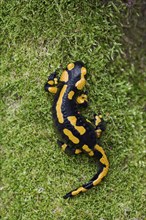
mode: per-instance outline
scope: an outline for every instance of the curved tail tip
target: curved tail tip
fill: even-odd
[[[65,199],[71,198],[72,196],[71,192],[68,193],[62,197]]]

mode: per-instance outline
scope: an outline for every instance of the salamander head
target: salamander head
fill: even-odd
[[[74,84],[75,86],[78,90],[82,90],[86,82],[85,77],[87,71],[85,67],[84,68],[84,64],[80,61],[76,61],[76,62],[68,64],[66,70],[64,71],[63,72],[61,76],[60,81],[63,81],[70,84]]]

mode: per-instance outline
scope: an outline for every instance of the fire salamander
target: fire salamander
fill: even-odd
[[[54,99],[52,110],[53,112],[53,118],[58,131],[61,135],[63,141],[57,141],[62,150],[71,155],[73,154],[75,155],[79,154],[83,152],[87,153],[90,157],[94,157],[99,164],[99,168],[97,173],[91,178],[89,182],[71,191],[64,196],[65,199],[77,195],[82,192],[86,192],[87,190],[100,183],[102,179],[106,176],[109,168],[109,163],[106,155],[103,149],[99,143],[99,139],[103,130],[105,130],[105,123],[103,119],[101,114],[94,115],[94,125],[88,120],[83,117],[78,110],[78,106],[87,106],[87,93],[82,91],[85,85],[86,81],[86,75],[87,71],[84,65],[81,61],[76,61],[78,62],[68,64],[67,68],[63,71],[59,80],[58,80],[56,72],[52,73],[48,78],[48,80],[45,86],[45,90],[55,94]]]

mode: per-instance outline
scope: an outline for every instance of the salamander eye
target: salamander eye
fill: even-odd
[[[71,64],[68,64],[67,68],[68,70],[72,70],[74,67],[75,66],[74,63],[69,63]]]

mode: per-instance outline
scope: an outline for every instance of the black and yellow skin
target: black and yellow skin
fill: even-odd
[[[56,126],[58,130],[61,135],[63,141],[57,141],[62,150],[69,154],[79,154],[83,152],[87,153],[89,156],[94,157],[99,163],[99,169],[97,173],[93,177],[90,181],[75,189],[65,195],[64,198],[69,198],[74,196],[82,192],[86,192],[87,190],[100,183],[102,179],[106,176],[109,168],[109,163],[105,153],[103,149],[99,143],[99,139],[103,130],[105,130],[105,124],[101,114],[94,115],[94,125],[88,120],[83,117],[78,110],[79,105],[87,106],[87,96],[86,92],[82,92],[84,87],[86,83],[86,75],[87,71],[82,62],[78,61],[74,63],[70,63],[67,67],[63,72],[59,80],[58,81],[56,73],[52,73],[48,78],[48,80],[45,86],[45,90],[55,94],[54,99],[52,110],[53,112],[53,118]]]

